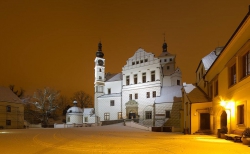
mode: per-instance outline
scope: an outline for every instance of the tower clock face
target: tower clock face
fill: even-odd
[[[103,65],[103,61],[102,60],[98,60],[98,63],[101,67]]]

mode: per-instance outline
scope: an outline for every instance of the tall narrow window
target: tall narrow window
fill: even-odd
[[[129,85],[130,83],[129,76],[126,76],[126,85]]]
[[[155,81],[155,71],[151,71],[151,81]]]
[[[135,93],[135,99],[138,99],[138,93]]]
[[[135,74],[134,77],[134,84],[137,84],[137,74]]]
[[[115,105],[115,101],[114,100],[110,100],[110,106],[114,106]]]
[[[250,52],[247,52],[242,58],[242,78],[243,78],[250,74]]]
[[[100,67],[99,72],[102,72]]]
[[[170,61],[172,61],[172,58],[170,58]]]
[[[167,66],[167,70],[171,69],[170,68],[170,66]]]
[[[129,100],[132,100],[132,94],[129,94]]]
[[[87,122],[88,122],[88,117],[84,117],[84,121]]]
[[[111,94],[111,88],[108,88],[108,94]]]
[[[142,82],[145,83],[146,83],[146,73],[142,73]]]
[[[165,118],[170,118],[170,111],[165,111]]]
[[[177,85],[180,85],[180,80],[177,80]]]
[[[156,91],[153,91],[153,97],[156,97]]]
[[[152,111],[145,111],[145,118],[148,119],[152,119]]]
[[[11,112],[11,107],[12,106],[8,105],[6,107],[6,112]]]
[[[230,72],[229,70],[230,74],[229,73],[230,79],[229,77],[230,80],[230,86],[235,84],[236,82],[236,64],[234,64],[234,65],[230,67]]]
[[[150,92],[147,92],[146,95],[147,98],[150,98]]]
[[[244,124],[244,105],[241,105],[237,106],[237,116],[238,124]]]
[[[104,120],[110,120],[110,113],[104,113]]]

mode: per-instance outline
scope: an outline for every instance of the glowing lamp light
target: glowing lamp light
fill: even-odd
[[[223,99],[220,103],[221,106],[225,107],[226,105],[226,103]]]

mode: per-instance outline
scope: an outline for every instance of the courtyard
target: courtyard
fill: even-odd
[[[1,153],[8,154],[56,154],[88,154],[131,153],[152,153],[159,154],[157,153],[180,154],[198,153],[209,154],[220,154],[224,153],[229,154],[246,154],[250,153],[250,147],[246,146],[241,143],[235,143],[229,140],[220,139],[215,136],[203,135],[183,135],[182,133],[152,132],[133,128],[119,124],[105,126],[93,127],[64,128],[60,129],[47,128],[19,129],[0,129],[0,141]]]

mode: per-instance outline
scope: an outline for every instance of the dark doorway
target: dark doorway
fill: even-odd
[[[205,130],[210,129],[210,114],[208,113],[200,113],[200,130]]]
[[[134,113],[129,113],[129,119],[135,119],[136,118],[136,114]]]
[[[221,124],[221,128],[224,127],[228,126],[227,125],[227,114],[224,110],[221,115],[221,122],[220,120]]]

